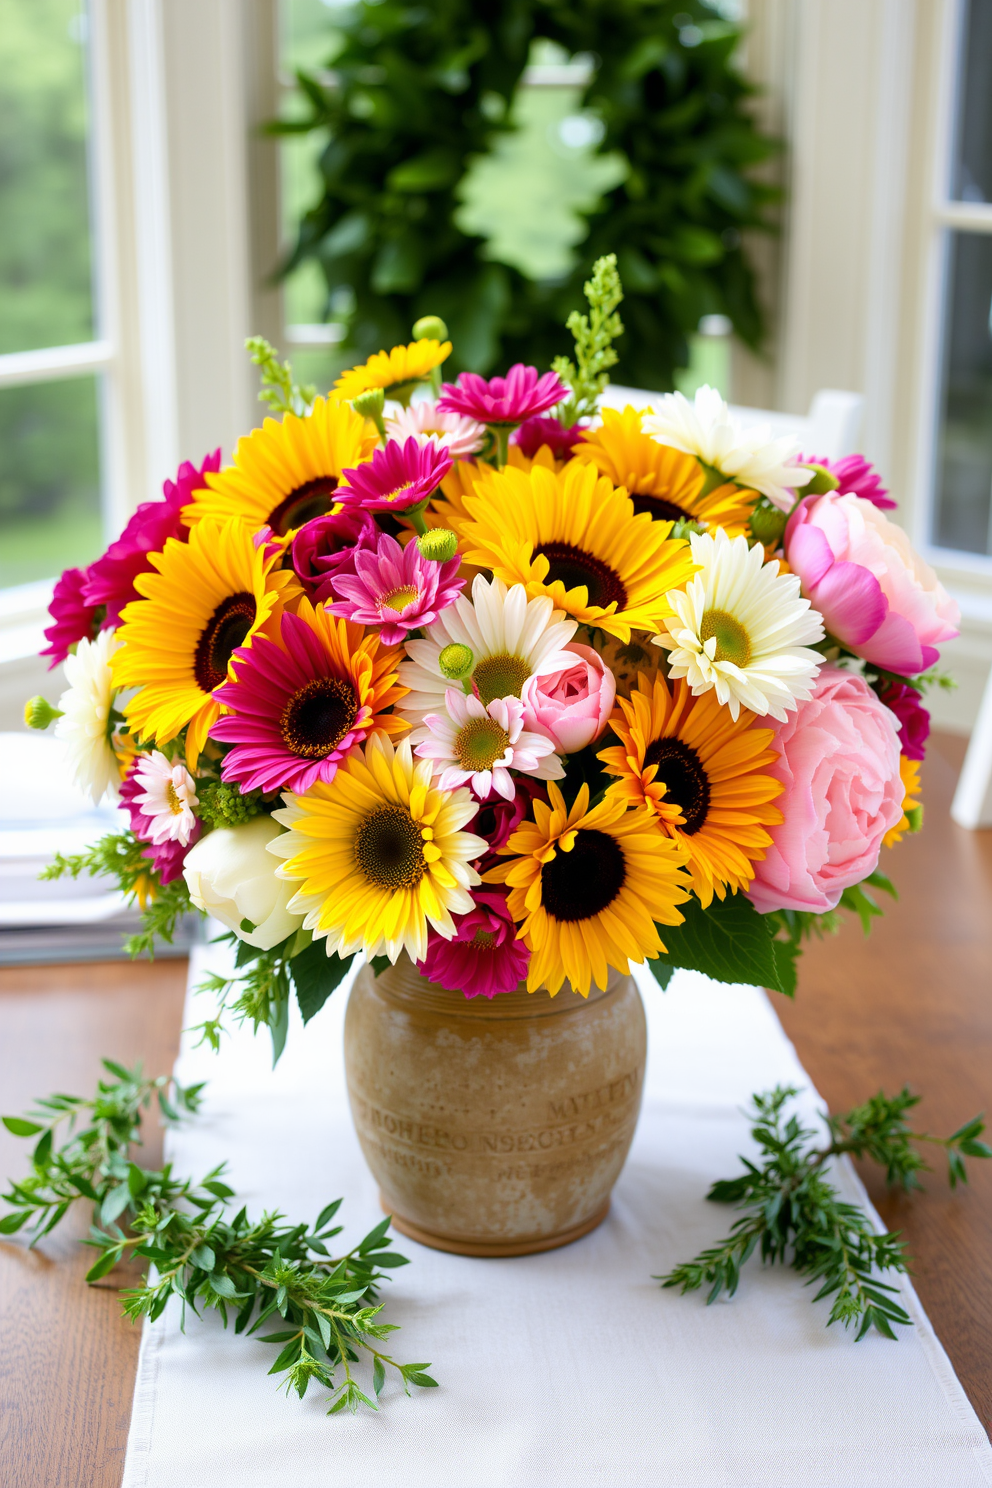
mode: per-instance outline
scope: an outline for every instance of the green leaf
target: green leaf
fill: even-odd
[[[13,1135],[23,1137],[35,1135],[43,1130],[42,1126],[38,1124],[19,1117],[3,1116],[2,1120],[3,1124]]]
[[[225,1274],[210,1274],[209,1281],[212,1290],[218,1295],[225,1298],[233,1298],[239,1295],[231,1278]]]
[[[335,953],[328,955],[326,937],[313,942],[289,961],[289,969],[296,991],[297,1001],[305,1024],[309,1022],[322,1008],[329,997],[342,981],[354,959],[354,955],[342,958]]]
[[[373,1389],[377,1398],[381,1393],[385,1380],[385,1370],[381,1360],[378,1356],[374,1359],[373,1372]]]
[[[273,1069],[277,1065],[285,1047],[289,1026],[289,1004],[288,997],[281,997],[272,1002],[269,1017],[269,1025],[273,1048]]]
[[[192,1251],[189,1258],[193,1265],[207,1272],[212,1272],[216,1264],[216,1257],[214,1251],[209,1244],[204,1243]]]
[[[109,1273],[119,1258],[119,1254],[116,1249],[112,1248],[107,1250],[89,1270],[86,1274],[85,1280],[90,1283],[94,1282]]]
[[[50,1127],[43,1134],[35,1146],[32,1153],[32,1163],[37,1167],[43,1167],[47,1165],[50,1159],[53,1141],[53,1132]]]
[[[129,1193],[132,1197],[137,1197],[147,1186],[150,1176],[133,1162],[129,1164],[128,1171],[127,1185]]]
[[[376,978],[392,964],[387,955],[378,955],[368,959],[373,971]]]
[[[119,1063],[104,1057],[101,1061],[103,1067],[113,1074],[120,1080],[124,1082],[130,1082],[134,1080],[138,1072],[129,1070]]]
[[[116,1221],[128,1206],[132,1197],[127,1182],[118,1185],[108,1191],[103,1200],[100,1211],[100,1220],[103,1225],[108,1225]]]
[[[677,967],[663,957],[659,956],[649,960],[648,965],[656,981],[663,990],[667,990]]]
[[[324,1228],[336,1214],[341,1206],[342,1200],[339,1198],[326,1206],[319,1214],[315,1223],[314,1229],[320,1233]]]
[[[12,1234],[19,1230],[30,1217],[30,1211],[26,1211],[9,1213],[0,1219],[0,1234]]]
[[[700,971],[718,981],[762,986],[781,991],[792,990],[772,937],[773,929],[744,896],[734,893],[722,901],[715,897],[707,910],[694,897],[680,907],[685,922],[677,927],[659,925],[658,930],[666,948],[665,957],[674,966]]]

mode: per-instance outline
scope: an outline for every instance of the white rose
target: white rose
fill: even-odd
[[[302,926],[303,916],[291,913],[287,906],[298,885],[276,877],[277,863],[267,849],[268,843],[283,833],[281,828],[269,815],[260,815],[239,826],[215,829],[202,837],[187,854],[183,870],[193,903],[223,923],[241,939],[263,951],[272,948]],[[241,928],[246,919],[255,927],[250,933]]]

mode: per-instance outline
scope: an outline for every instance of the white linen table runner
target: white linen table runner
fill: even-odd
[[[387,1345],[399,1360],[429,1361],[441,1388],[404,1395],[397,1383],[387,1383],[380,1412],[327,1418],[324,1390],[288,1400],[268,1373],[276,1348],[225,1332],[216,1316],[189,1319],[182,1335],[176,1303],[143,1334],[123,1488],[610,1488],[960,1488],[992,1484],[992,1449],[910,1285],[902,1282],[902,1302],[916,1323],[892,1343],[872,1334],[856,1345],[793,1273],[749,1263],[734,1301],[705,1307],[702,1293],[683,1297],[651,1280],[725,1234],[735,1212],[704,1201],[709,1183],[738,1171],[737,1153],[752,1151],[744,1107],[751,1093],[783,1082],[805,1087],[801,1105],[811,1120],[820,1103],[762,991],[678,973],[666,994],[638,968],[649,1024],[649,1059],[643,1110],[633,1148],[604,1225],[576,1244],[537,1256],[488,1261],[433,1252],[399,1235],[395,1245],[411,1260],[386,1287],[384,1320],[402,1325]],[[355,1243],[382,1215],[353,1131],[343,1082],[342,1024],[350,977],[305,1032],[295,1014],[285,1054],[273,1073],[269,1036],[238,1032],[216,1057],[185,1036],[176,1074],[185,1083],[208,1079],[204,1112],[167,1140],[178,1174],[199,1176],[221,1160],[250,1214],[277,1207],[294,1220],[312,1220],[327,1201],[343,1195],[344,1248]],[[212,946],[194,952],[191,987],[225,955]],[[846,1198],[865,1203],[858,1177],[846,1163],[835,1176]],[[201,1021],[213,1009],[191,996],[185,1022]]]

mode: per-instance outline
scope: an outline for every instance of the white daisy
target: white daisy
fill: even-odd
[[[662,395],[654,410],[645,414],[641,427],[658,442],[692,455],[742,487],[759,491],[781,510],[789,511],[795,502],[795,488],[804,486],[811,480],[813,472],[796,461],[800,442],[792,437],[773,438],[767,425],[745,428],[730,414],[727,404],[717,390],[705,385],[697,390],[692,404],[679,392]]]
[[[198,804],[194,779],[182,763],[174,763],[158,750],[138,758],[133,776],[145,793],[135,797],[135,803],[151,821],[151,840],[155,845],[172,840],[187,846],[197,821],[193,808]]]
[[[116,799],[120,776],[118,763],[111,741],[110,713],[115,690],[108,660],[119,644],[115,630],[104,629],[93,640],[81,639],[75,654],[65,658],[64,669],[69,686],[59,699],[58,707],[64,715],[56,720],[55,735],[66,742],[66,756],[76,784],[98,803],[109,790]]]
[[[546,594],[529,600],[522,584],[508,588],[498,577],[488,581],[481,573],[474,580],[471,600],[463,594],[425,631],[425,639],[405,641],[406,654],[413,659],[400,664],[398,681],[411,691],[397,709],[411,724],[420,725],[428,713],[441,713],[445,706],[445,695],[454,679],[464,676],[485,705],[497,698],[519,697],[527,677],[563,671],[574,664],[574,655],[564,650],[578,626],[556,609]],[[465,664],[454,671],[448,663],[452,657]],[[457,648],[445,657],[446,672],[439,660],[447,648]]]
[[[434,401],[426,400],[411,404],[406,408],[398,407],[385,421],[385,429],[390,438],[402,442],[412,435],[422,444],[432,437],[441,446],[447,448],[453,459],[461,459],[478,452],[482,447],[486,432],[485,426],[466,416],[438,409]]]
[[[686,678],[695,696],[715,688],[719,703],[728,707],[734,721],[742,708],[784,722],[788,711],[811,696],[810,686],[824,658],[806,644],[821,641],[824,633],[821,617],[800,594],[800,580],[794,575],[781,575],[776,560],[765,563],[762,546],[749,547],[743,535],[730,540],[722,528],[713,535],[691,535],[692,558],[701,570],[688,582],[685,591],[669,591],[667,597],[676,614],[664,622],[667,630],[651,640],[669,651],[669,668],[672,678]]]
[[[412,735],[416,756],[434,761],[435,771],[441,766],[438,784],[443,791],[468,784],[480,800],[485,800],[494,789],[507,800],[513,800],[515,787],[509,769],[544,780],[563,779],[565,771],[552,741],[546,736],[523,729],[524,705],[515,697],[497,698],[488,704],[456,688],[446,690],[444,714],[428,714],[422,727]]]

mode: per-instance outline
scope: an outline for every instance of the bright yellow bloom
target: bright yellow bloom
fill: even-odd
[[[368,390],[382,388],[387,395],[427,378],[432,371],[443,363],[452,350],[452,342],[426,339],[395,347],[388,352],[382,350],[369,357],[365,363],[347,370],[338,377],[334,390],[339,399],[350,400]]]
[[[238,441],[232,466],[205,475],[206,488],[195,492],[193,502],[183,509],[183,520],[191,526],[206,518],[243,517],[255,531],[267,523],[275,534],[283,538],[313,518],[331,511],[335,503],[334,494],[344,469],[351,468],[370,458],[378,440],[374,428],[343,402],[319,397],[308,415],[287,414],[280,420],[266,418],[262,426]]]
[[[894,846],[908,832],[919,830],[922,805],[919,799],[921,793],[920,770],[920,762],[908,759],[905,755],[900,755],[900,773],[904,788],[903,811],[902,818],[884,835],[883,844],[887,847]]]
[[[630,498],[587,463],[573,460],[558,473],[537,463],[527,472],[510,467],[479,478],[463,502],[469,519],[455,521],[467,561],[490,569],[507,584],[523,583],[531,597],[545,594],[579,622],[602,629],[627,642],[632,629],[656,633],[672,611],[666,593],[684,586],[695,570],[687,542],[670,539],[671,523],[653,521],[647,514],[635,515]]]
[[[622,743],[599,752],[608,774],[620,777],[606,792],[630,805],[650,804],[663,831],[686,847],[694,890],[704,908],[709,906],[715,893],[722,900],[727,890],[744,891],[754,876],[754,862],[763,859],[771,838],[765,827],[782,822],[781,811],[771,804],[784,790],[780,781],[762,771],[779,757],[770,746],[774,730],[754,726],[754,715],[743,710],[736,723],[711,691],[695,699],[685,681],[675,681],[672,692],[659,675],[652,681],[642,674],[628,701],[621,698],[609,724]]]
[[[686,518],[708,527],[721,526],[732,536],[744,533],[759,493],[742,489],[730,481],[705,491],[706,475],[695,457],[661,444],[642,431],[642,413],[629,406],[622,411],[603,409],[601,427],[586,431],[582,442],[575,446],[572,458],[591,463],[616,486],[626,487],[637,513],[647,512],[656,520],[673,521]]]
[[[509,908],[531,953],[527,990],[533,991],[545,985],[553,997],[567,978],[574,989],[587,997],[592,978],[600,988],[606,987],[609,966],[627,974],[630,961],[640,963],[665,951],[655,923],[677,925],[684,919],[676,906],[689,898],[689,881],[681,867],[687,856],[683,845],[662,834],[649,807],[630,809],[622,799],[605,800],[590,811],[588,786],[582,786],[570,811],[556,785],[548,783],[550,807],[537,799],[533,805],[534,819],[523,822],[499,853],[510,860],[487,872],[485,880],[509,885]]]
[[[481,882],[471,863],[487,849],[485,840],[461,829],[477,813],[477,803],[466,788],[444,792],[432,784],[432,762],[413,758],[409,740],[396,747],[379,735],[343,761],[331,783],[317,783],[273,816],[289,830],[271,843],[271,851],[287,860],[276,869],[280,877],[301,882],[290,904],[291,911],[305,915],[304,924],[317,938],[326,937],[326,950],[345,956],[361,948],[369,957],[385,953],[394,964],[403,950],[416,962],[426,955],[429,924],[448,939],[455,933],[451,914],[469,912],[474,902],[468,888]]]
[[[280,554],[255,547],[251,526],[240,520],[204,520],[191,531],[188,544],[169,538],[162,553],[148,555],[155,571],[137,576],[134,586],[143,597],[126,605],[118,634],[121,644],[111,663],[116,687],[140,689],[124,709],[130,728],[144,740],[164,745],[187,725],[186,762],[194,772],[210,727],[221,711],[211,693],[233,673],[230,667],[232,653],[277,619],[289,575],[272,569]]]

